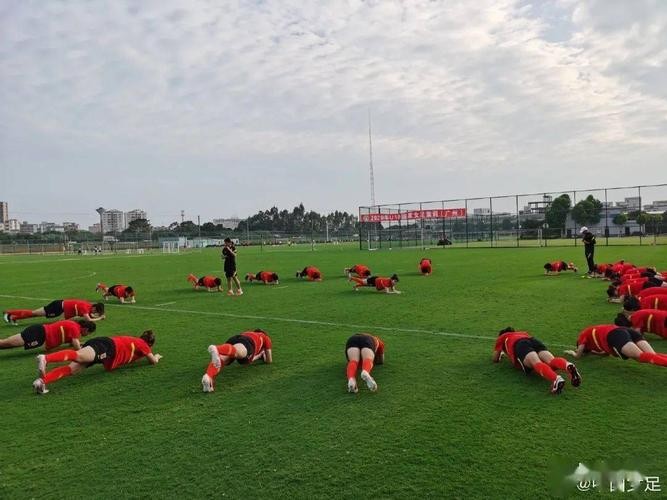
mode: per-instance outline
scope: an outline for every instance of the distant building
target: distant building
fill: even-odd
[[[50,232],[55,232],[56,230],[57,225],[55,223],[42,221],[39,225],[40,230],[38,231],[43,233]]]
[[[4,224],[5,223],[9,220],[8,211],[8,203],[3,201],[0,201],[0,224]]]
[[[97,234],[101,233],[101,228],[100,223],[96,223],[88,227],[88,231],[92,233],[97,233]]]
[[[140,209],[135,209],[130,211],[126,212],[125,217],[125,222],[126,226],[129,226],[130,222],[140,219],[147,219],[147,212]]]
[[[103,229],[105,233],[112,232],[116,233],[121,232],[126,228],[125,219],[125,215],[122,211],[114,209],[106,210],[101,214],[102,224]]]
[[[41,228],[40,224],[33,224],[26,222],[28,221],[23,221],[20,225],[19,233],[24,234],[34,234],[39,233]]]
[[[20,224],[18,220],[16,219],[9,219],[4,222],[4,230],[7,232],[13,232],[15,233],[20,231]]]
[[[64,231],[69,232],[74,232],[79,231],[79,224],[78,224],[74,222],[63,222],[62,226],[63,224]]]
[[[234,230],[238,227],[241,221],[239,218],[228,218],[226,219],[220,218],[218,219],[214,219],[213,218],[212,223],[216,225],[221,225],[225,228]]]
[[[660,213],[664,213],[667,209],[667,200],[657,200],[650,204],[644,205],[644,210],[647,212]]]
[[[491,209],[489,208],[474,208],[473,211],[473,215],[476,216],[490,216],[491,214]]]

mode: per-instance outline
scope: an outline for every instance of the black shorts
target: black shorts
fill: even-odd
[[[62,315],[64,311],[63,306],[63,300],[56,300],[44,306],[45,313],[47,318],[53,318]]]
[[[366,285],[369,286],[375,286],[375,284],[377,277],[373,276],[366,279]]]
[[[357,348],[361,349],[366,348],[370,349],[375,353],[375,344],[372,337],[368,335],[359,334],[355,334],[348,339],[345,346],[345,350],[346,358],[349,360],[347,356],[347,352],[349,348]]]
[[[115,346],[112,339],[108,337],[96,337],[83,344],[82,348],[89,347],[93,348],[95,355],[95,360],[86,366],[91,366],[100,363],[111,363],[115,356]]]
[[[20,334],[24,342],[24,350],[32,349],[40,346],[44,344],[45,340],[45,331],[43,325],[36,325],[31,325],[24,329]]]
[[[233,345],[240,343],[246,347],[247,354],[246,358],[236,359],[239,364],[249,364],[253,359],[254,355],[255,347],[254,343],[251,338],[243,335],[236,335],[229,338],[225,343]]]
[[[204,277],[200,278],[199,278],[197,282],[197,286],[205,286],[204,283]]]
[[[235,264],[234,266],[225,264],[224,269],[224,271],[226,278],[231,278],[235,276],[237,272]]]
[[[524,366],[524,359],[530,352],[534,352],[538,353],[547,350],[546,346],[539,340],[535,338],[530,338],[526,339],[522,339],[516,342],[514,346],[514,351],[515,357],[519,362],[523,368],[526,373],[531,369]]]
[[[628,357],[622,354],[622,348],[628,343],[633,342],[635,343],[644,339],[643,335],[631,328],[619,327],[609,332],[607,336],[607,344],[615,351],[616,355],[622,359],[628,359]]]
[[[107,295],[118,297],[118,296],[116,293],[116,289],[117,289],[119,285],[114,285],[109,288],[108,287]]]

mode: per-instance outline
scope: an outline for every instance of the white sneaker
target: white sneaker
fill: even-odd
[[[216,368],[219,369],[221,368],[221,360],[219,354],[215,345],[211,345],[208,347],[208,351],[211,356],[211,361]]]
[[[378,386],[377,385],[377,384],[370,374],[366,371],[362,371],[361,374],[361,378],[363,379],[367,386],[369,390],[373,392],[377,391]]]
[[[208,374],[204,374],[201,381],[202,385],[202,389],[204,393],[207,393],[214,392],[214,385],[213,381],[209,375]]]
[[[565,380],[559,375],[552,384],[551,391],[552,394],[559,394],[561,393],[563,389],[565,384]]]
[[[239,295],[243,295],[243,293],[244,293],[242,289],[238,289],[236,295],[241,296]]]
[[[42,379],[38,378],[32,383],[34,391],[38,394],[45,394],[49,392],[49,391],[46,387],[46,385]]]
[[[10,314],[8,313],[4,313],[3,316],[4,321],[9,324],[14,326],[18,326],[18,323],[14,320],[12,320]]]
[[[356,381],[354,378],[349,378],[347,386],[349,394],[350,393],[357,393],[358,391],[358,389]]]
[[[10,318],[8,313],[3,313],[3,319],[5,322],[9,324],[10,322]]]
[[[227,291],[227,295],[229,296],[233,296],[234,294],[233,289],[232,291],[231,289]]]
[[[46,360],[46,356],[42,354],[36,356],[38,371],[38,372],[41,378],[45,375],[47,362]]]

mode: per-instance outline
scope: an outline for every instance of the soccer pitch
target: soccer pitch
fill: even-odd
[[[497,331],[509,325],[531,332],[556,354],[574,346],[579,331],[590,324],[611,323],[620,306],[606,303],[606,282],[579,278],[585,263],[582,248],[444,249],[365,252],[342,246],[239,248],[239,275],[268,269],[280,274],[280,285],[245,284],[243,297],[192,290],[186,275],[222,274],[218,249],[167,255],[76,257],[51,256],[0,257],[0,308],[36,308],[58,298],[98,299],[94,291],[97,282],[130,284],[137,290],[137,305],[120,305],[110,300],[105,321],[99,322],[96,335],[137,334],[150,327],[158,336],[153,350],[165,357],[156,367],[142,361],[108,374],[99,365],[50,386],[50,394],[36,397],[30,386],[35,377],[34,351],[0,350],[2,435],[0,498],[220,497],[365,498],[541,498],[553,495],[553,480],[572,472],[580,461],[592,467],[602,461],[615,468],[636,468],[667,483],[662,419],[667,409],[667,369],[626,361],[589,357],[577,362],[584,381],[578,390],[568,384],[560,397],[548,393],[549,384],[535,375],[526,377],[504,360],[497,366],[490,359]],[[274,364],[243,367],[235,363],[221,371],[214,394],[202,394],[200,381],[209,360],[207,345],[223,343],[230,335],[256,328],[263,328],[273,339]],[[349,335],[361,331],[376,334],[386,341],[386,362],[373,370],[380,391],[371,394],[362,383],[358,395],[346,393],[344,344]],[[369,288],[354,292],[342,269],[357,263],[367,264],[376,275],[399,274],[401,295],[380,294]],[[666,247],[598,247],[595,260],[605,263],[621,259],[667,269]],[[543,277],[543,263],[557,259],[572,260],[580,267],[580,274],[564,273],[557,277]],[[293,274],[307,265],[319,266],[325,278],[320,284],[297,280]],[[433,260],[434,275],[422,278],[416,263],[425,255]],[[39,318],[12,327],[2,324],[0,336],[8,337]],[[667,353],[667,342],[647,335],[656,350]]]

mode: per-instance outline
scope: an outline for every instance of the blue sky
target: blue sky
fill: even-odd
[[[9,201],[11,215],[20,219],[95,222],[95,208],[146,209],[154,224],[170,223],[185,209],[187,218],[243,216],[274,205],[289,208],[301,202],[316,211],[351,210],[369,201],[367,113],[372,112],[377,201],[392,202],[660,182],[667,182],[667,2],[602,0],[513,1],[269,1],[149,1],[65,2],[7,1],[0,4],[0,199]]]

